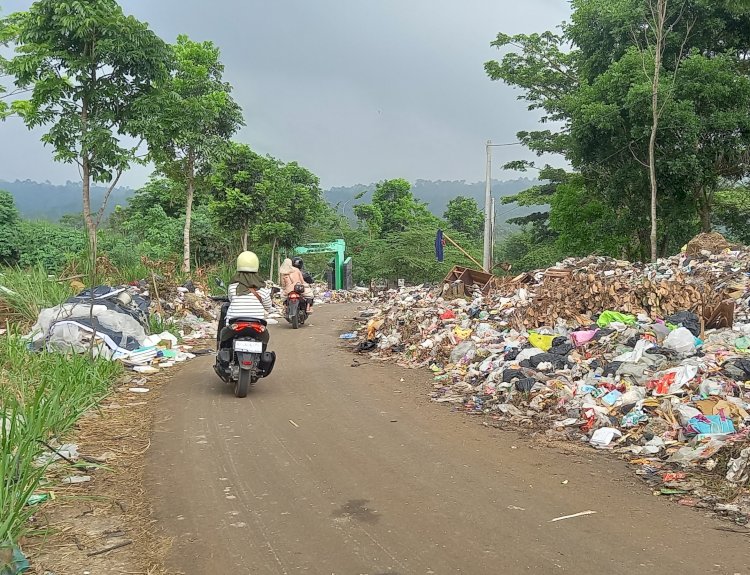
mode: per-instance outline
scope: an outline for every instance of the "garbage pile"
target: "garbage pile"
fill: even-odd
[[[313,285],[313,290],[316,304],[337,303],[359,303],[369,301],[372,297],[369,289],[364,287],[355,287],[350,290],[329,290],[326,286],[318,285]]]
[[[50,351],[83,353],[93,348],[97,355],[110,359],[116,359],[127,356],[142,345],[146,340],[149,323],[149,301],[140,295],[131,292],[125,287],[113,288],[109,286],[99,286],[90,290],[86,290],[69,299],[63,304],[42,310],[28,337],[32,349],[46,348]]]
[[[599,449],[615,450],[639,466],[639,473],[662,494],[680,496],[683,504],[717,509],[745,523],[750,519],[750,497],[746,492],[729,505],[706,486],[701,474],[721,475],[736,495],[750,478],[750,250],[724,248],[718,255],[699,250],[697,256],[680,255],[645,267],[599,257],[565,261],[551,269],[523,275],[486,296],[475,286],[446,285],[433,291],[420,286],[386,293],[375,308],[362,313],[365,324],[354,334],[343,334],[342,339],[355,341],[356,350],[412,367],[428,367],[434,372],[433,400],[463,411],[490,416],[497,426],[520,426],[541,430],[549,438],[585,443]]]
[[[138,373],[151,374],[193,358],[197,355],[189,343],[216,338],[216,304],[199,289],[189,284],[162,291],[161,298],[152,301],[148,283],[144,281],[125,286],[98,286],[90,290],[85,290],[58,306],[42,310],[27,338],[32,349],[69,353],[85,353],[92,350],[95,356],[120,361]],[[149,334],[153,326],[164,328],[160,333]]]

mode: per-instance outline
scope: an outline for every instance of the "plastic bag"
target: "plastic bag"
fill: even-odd
[[[627,325],[634,325],[636,322],[636,316],[625,314],[613,311],[604,311],[600,316],[597,322],[597,325],[602,328],[606,327],[615,322]]]
[[[552,347],[554,340],[559,336],[553,335],[544,335],[533,332],[529,334],[528,341],[532,345],[536,348],[546,352]]]
[[[682,327],[674,330],[668,335],[664,342],[664,347],[683,354],[695,353],[696,348],[695,336],[686,328]]]
[[[468,363],[473,359],[476,353],[476,345],[471,341],[463,341],[455,347],[450,356],[450,363],[456,364],[463,360]]]
[[[598,448],[604,448],[609,446],[615,438],[619,438],[622,437],[622,433],[615,428],[603,427],[595,431],[590,440],[591,445]]]
[[[689,420],[687,425],[688,429],[696,432],[701,435],[716,435],[731,434],[735,432],[735,428],[731,419],[717,415],[709,415],[707,416],[702,414]]]
[[[728,470],[725,478],[730,482],[736,484],[745,484],[750,478],[750,448],[746,448],[741,451],[739,458],[730,459],[728,466]]]
[[[596,335],[600,331],[597,329],[595,330],[575,331],[570,334],[570,337],[574,344],[579,347],[592,340]]]
[[[625,353],[619,356],[615,357],[614,361],[633,363],[638,363],[642,358],[645,351],[655,346],[654,344],[646,340],[642,339],[637,342],[633,351]]]
[[[682,311],[665,318],[665,321],[670,324],[680,326],[686,328],[696,337],[700,336],[701,329],[700,328],[700,319],[696,314],[688,311]]]

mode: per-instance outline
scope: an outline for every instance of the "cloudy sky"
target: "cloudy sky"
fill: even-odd
[[[516,98],[515,90],[487,79],[482,64],[500,54],[489,45],[499,31],[514,33],[540,31],[554,27],[569,16],[568,0],[204,0],[120,0],[125,11],[148,23],[170,43],[182,32],[197,40],[212,40],[221,46],[227,79],[235,88],[234,96],[244,109],[247,126],[238,137],[256,150],[289,161],[296,160],[320,176],[324,187],[369,183],[387,178],[481,181],[484,177],[484,141],[513,142],[518,131],[535,127],[537,121]],[[78,180],[74,167],[54,164],[50,151],[39,142],[40,132],[28,132],[17,119],[0,124],[0,179]],[[495,148],[496,164],[526,156],[521,148]],[[123,179],[126,185],[137,186],[147,178],[148,168],[135,168]],[[31,0],[0,0],[4,14],[29,7]],[[495,177],[514,176],[496,171]]]

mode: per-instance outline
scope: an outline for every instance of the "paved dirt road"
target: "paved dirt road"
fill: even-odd
[[[213,375],[210,358],[193,361],[165,391],[149,458],[149,487],[160,524],[174,540],[169,567],[184,574],[290,574],[353,575],[569,573],[584,574],[674,573],[679,574],[750,574],[748,537],[715,529],[724,524],[650,495],[619,462],[595,454],[567,455],[550,448],[536,448],[520,436],[482,427],[477,421],[428,402],[429,384],[425,374],[376,363],[351,368],[354,356],[338,349],[338,334],[350,325],[353,306],[320,306],[311,325],[295,333],[287,325],[273,326],[272,347],[281,352],[275,373],[240,401]],[[589,510],[598,514],[551,523],[552,518]]]

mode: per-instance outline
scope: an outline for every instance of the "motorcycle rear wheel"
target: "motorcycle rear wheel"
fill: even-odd
[[[247,396],[250,385],[251,379],[251,375],[249,370],[245,370],[241,369],[239,373],[239,377],[235,384],[234,389],[234,393],[237,398],[244,398]]]

